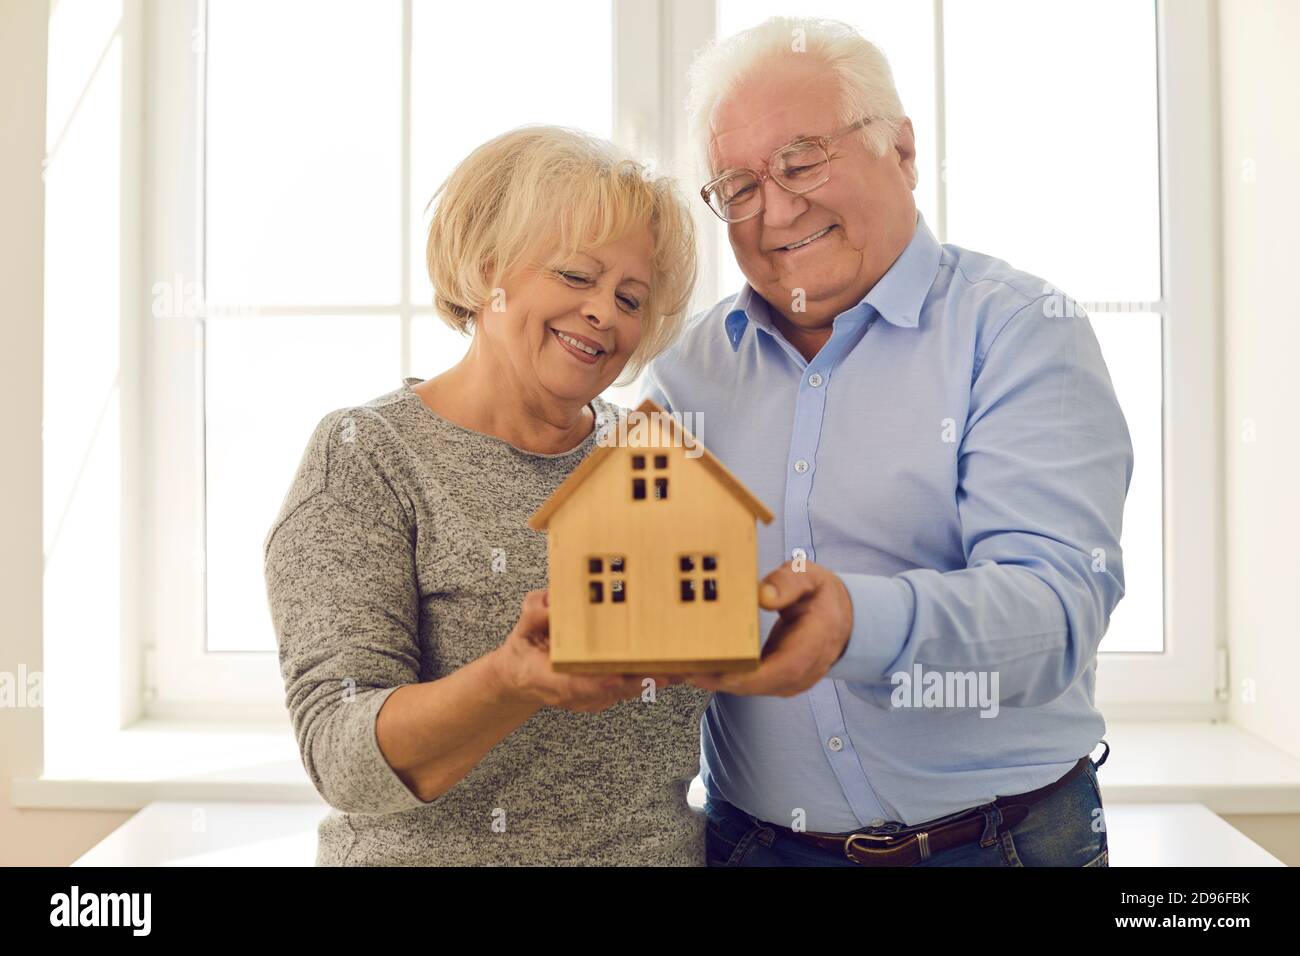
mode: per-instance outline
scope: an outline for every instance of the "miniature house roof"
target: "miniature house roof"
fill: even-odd
[[[700,448],[702,454],[698,459],[727,491],[758,519],[767,524],[773,520],[773,515],[768,508],[685,428],[678,417],[671,415],[651,399],[645,399],[635,411],[643,413],[658,413],[658,421],[670,431],[670,440],[680,437],[682,444]],[[584,459],[530,518],[527,525],[534,530],[545,530],[551,518],[565,502],[613,453],[633,447],[601,444]],[[648,445],[642,447],[665,447],[661,445]],[[676,447],[675,440],[671,447]]]

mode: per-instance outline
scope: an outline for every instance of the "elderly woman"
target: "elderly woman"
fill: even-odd
[[[528,517],[594,448],[619,411],[598,396],[625,371],[630,378],[674,339],[696,275],[690,216],[668,180],[650,176],[603,141],[556,127],[530,127],[502,135],[475,150],[440,188],[428,236],[427,259],[439,313],[451,326],[473,334],[466,355],[453,369],[426,381],[410,377],[390,393],[321,418],[265,545],[265,574],[290,713],[306,771],[331,810],[320,826],[317,864],[374,865],[519,864],[703,864],[703,818],[686,804],[687,785],[698,769],[699,722],[708,694],[669,675],[594,677],[555,674],[548,662],[545,536],[526,527]]]

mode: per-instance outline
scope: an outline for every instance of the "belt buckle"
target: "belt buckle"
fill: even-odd
[[[907,834],[900,840],[897,834],[882,835],[855,833],[847,837],[845,841],[845,855],[852,862],[857,863],[852,854],[854,840],[873,840],[886,843],[891,843],[897,841],[900,847],[905,844],[907,839],[915,837],[922,862],[928,860],[932,854],[929,841],[930,835],[928,830],[919,831]],[[879,849],[865,846],[860,848],[862,852],[869,854],[883,854],[889,852],[899,847],[890,847]]]
[[[851,834],[845,839],[844,848],[845,855],[849,860],[854,862],[852,854],[853,845],[855,840],[872,840],[887,843],[893,842],[895,838],[893,834],[872,834],[856,832]],[[869,847],[862,847],[863,852],[870,853],[878,853],[883,851]]]

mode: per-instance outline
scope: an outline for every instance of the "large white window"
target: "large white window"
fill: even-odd
[[[397,388],[402,376],[431,377],[458,360],[467,344],[435,317],[422,258],[426,204],[456,162],[489,137],[526,122],[559,123],[614,138],[682,178],[683,193],[694,198],[703,172],[685,135],[685,67],[703,42],[781,12],[832,16],[855,24],[886,52],[918,138],[918,205],[939,238],[995,255],[1044,278],[1087,305],[1133,435],[1137,459],[1123,535],[1128,591],[1103,645],[1099,697],[1157,706],[1213,707],[1218,610],[1214,464],[1216,457],[1212,246],[1210,43],[1195,7],[1139,2],[822,0],[794,5],[765,0],[570,0],[562,5],[493,0],[458,6],[426,0],[209,0],[146,4],[143,287],[153,290],[154,310],[141,338],[149,388],[141,410],[146,462],[139,491],[153,532],[141,558],[142,593],[137,624],[146,646],[144,684],[149,712],[281,712],[283,695],[265,601],[260,548],[310,432],[323,413]],[[696,201],[703,242],[700,308],[736,291],[741,282],[720,223]]]

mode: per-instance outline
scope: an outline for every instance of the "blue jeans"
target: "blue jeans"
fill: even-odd
[[[1085,770],[1065,787],[1031,805],[1029,814],[1013,828],[1004,827],[999,809],[989,804],[980,809],[986,823],[986,832],[996,836],[988,847],[976,841],[939,852],[915,866],[931,867],[1032,866],[1080,867],[1108,867],[1108,848],[1101,794],[1095,769],[1101,765],[1090,758]],[[858,866],[841,853],[822,850],[794,839],[788,828],[769,826],[728,803],[707,799],[706,859],[709,866],[777,867],[782,866]],[[863,828],[857,832],[888,833],[907,828],[903,823],[891,822],[879,827]]]

